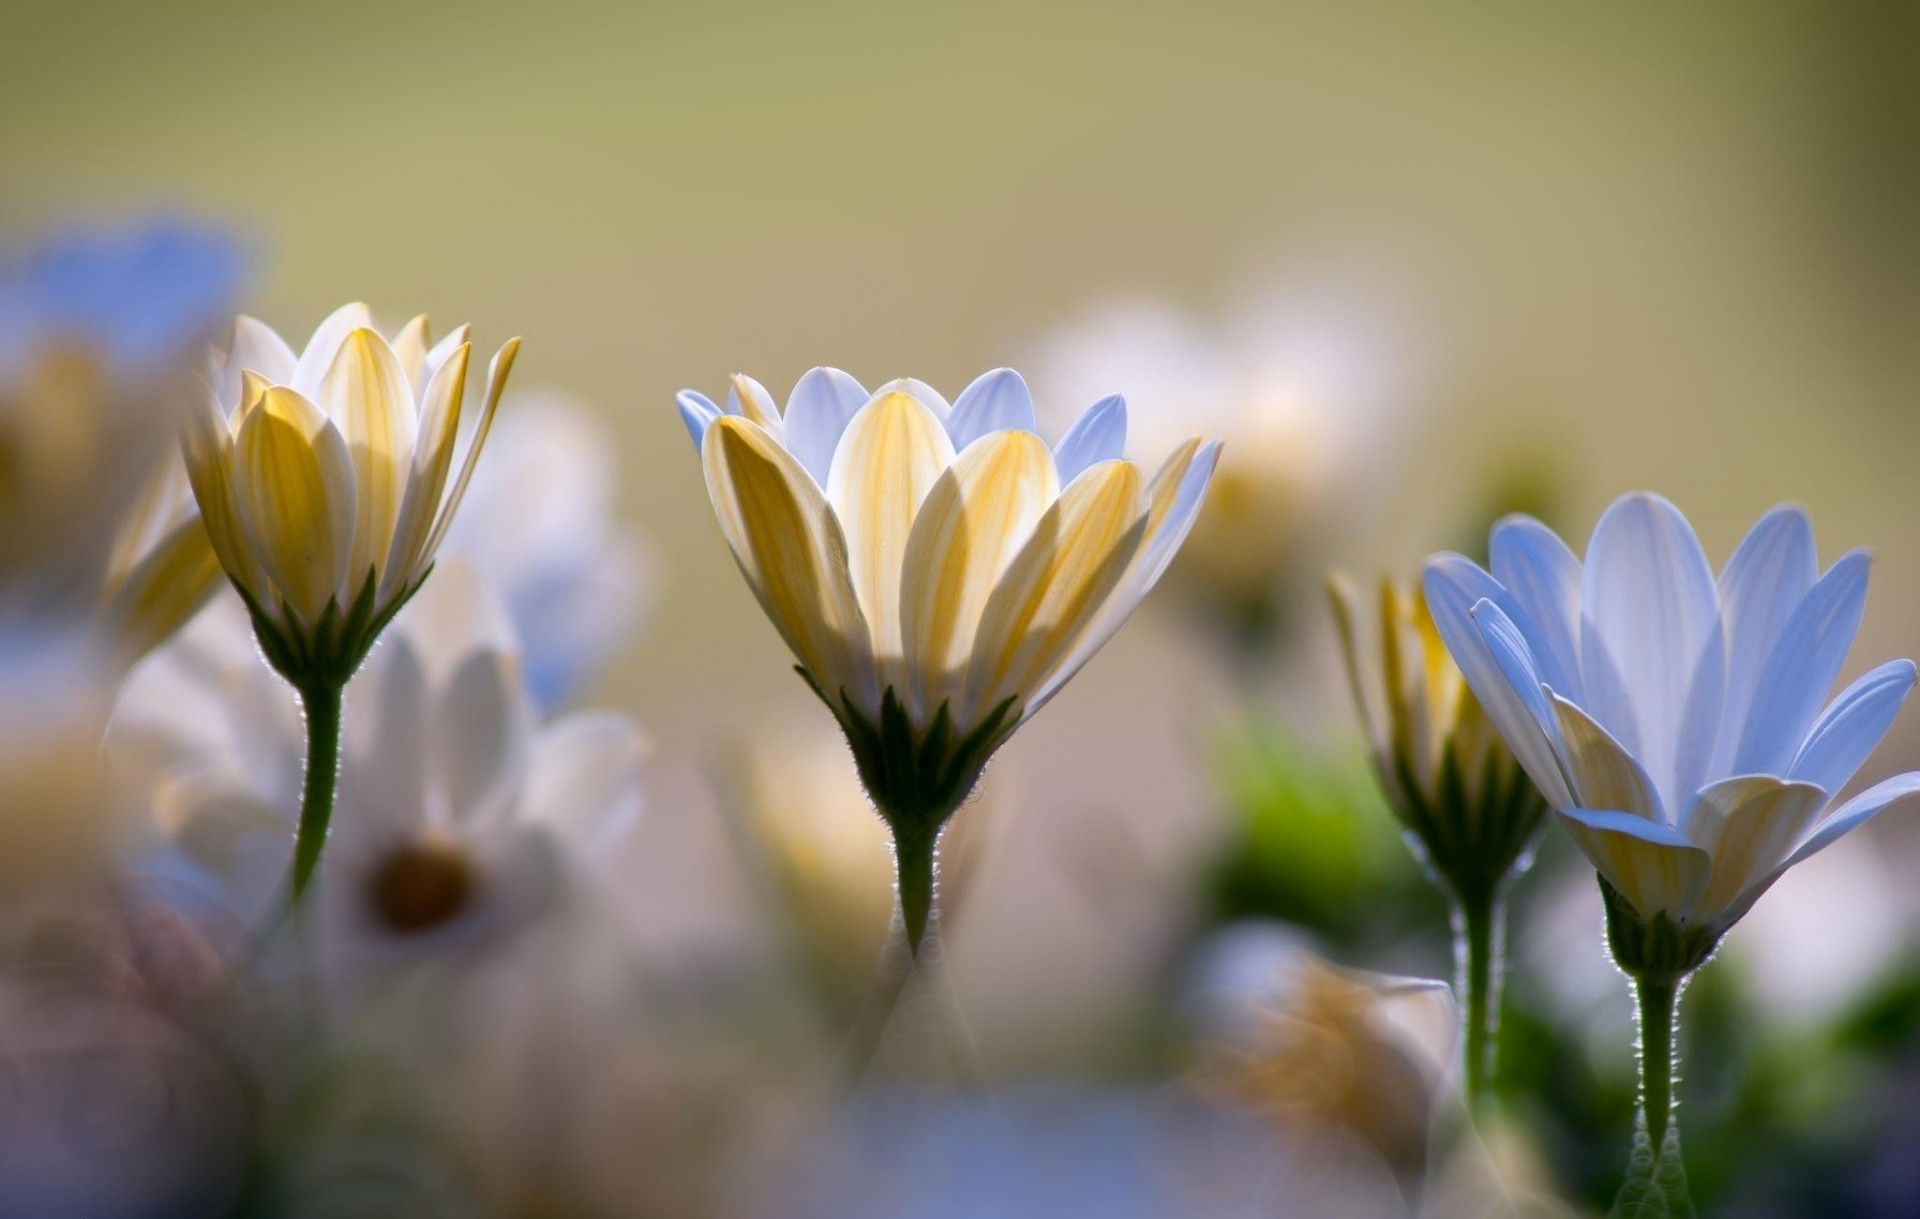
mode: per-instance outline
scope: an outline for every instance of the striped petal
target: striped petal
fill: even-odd
[[[1082,413],[1055,447],[1055,463],[1063,480],[1070,482],[1087,468],[1101,461],[1119,459],[1124,455],[1127,432],[1127,412],[1124,398],[1116,394],[1102,399]]]
[[[456,443],[471,352],[471,344],[462,344],[446,362],[442,363],[427,386],[405,491],[393,529],[393,540],[376,598],[387,603],[412,581],[432,556],[423,552],[441,500]]]
[[[1761,670],[1789,619],[1818,579],[1817,555],[1811,525],[1804,511],[1795,506],[1782,506],[1767,513],[1746,535],[1723,570],[1718,582],[1726,629],[1728,666],[1722,730],[1714,764],[1715,774],[1729,771],[1750,713],[1752,696]]]
[[[311,402],[317,402],[322,379],[333,363],[340,347],[350,333],[360,328],[374,328],[375,322],[370,309],[365,304],[356,302],[342,306],[324,320],[316,330],[299,356],[290,379],[279,384],[287,384]]]
[[[760,382],[745,374],[736,374],[731,377],[726,412],[730,414],[747,418],[763,426],[776,436],[781,435],[781,422],[778,409],[771,395]]]
[[[351,331],[322,380],[318,404],[344,435],[353,465],[356,496],[355,531],[347,565],[349,584],[354,589],[384,566],[410,473],[416,423],[413,393],[403,367],[383,338],[370,328]]]
[[[1557,811],[1562,823],[1602,876],[1645,918],[1663,911],[1676,920],[1685,918],[1708,883],[1711,872],[1710,856],[1671,827],[1628,812],[1562,809]]]
[[[218,404],[210,398],[188,409],[182,441],[183,456],[195,498],[213,551],[230,578],[258,598],[265,594],[263,573],[239,519],[233,484],[233,441]]]
[[[902,574],[913,521],[929,491],[954,461],[954,453],[938,417],[912,396],[897,392],[878,395],[855,415],[836,449],[826,486],[827,495],[844,531],[852,578],[881,669],[881,683],[905,689],[900,599]]]
[[[820,485],[825,486],[830,472],[834,451],[853,416],[871,397],[855,378],[837,369],[817,367],[802,375],[789,396],[783,420],[782,440],[786,447]]]
[[[1577,805],[1585,809],[1629,813],[1663,825],[1666,820],[1658,792],[1643,766],[1594,720],[1566,699],[1553,695],[1551,704],[1562,745],[1562,753]]]
[[[345,581],[354,528],[356,502],[352,464],[345,440],[324,413],[293,390],[274,386],[247,417],[235,448],[234,487],[238,514],[256,555],[276,588],[306,624],[315,623]]]
[[[242,377],[251,371],[271,384],[291,384],[297,363],[297,357],[283,339],[269,327],[252,317],[240,315],[236,319],[216,391],[219,402],[225,413],[231,415],[242,404]]]
[[[1096,464],[1067,487],[1042,518],[989,599],[969,663],[964,697],[957,718],[962,729],[977,723],[1008,697],[1025,703],[1023,715],[1032,713],[1046,678],[1066,661],[1083,631],[1101,609],[1133,559],[1149,522],[1139,470],[1128,462],[1120,461]]]
[[[1539,521],[1525,516],[1512,516],[1497,523],[1489,539],[1490,572],[1523,611],[1529,646],[1545,683],[1576,703],[1583,699],[1579,654],[1582,566],[1560,538]]]
[[[725,536],[759,602],[800,663],[830,696],[844,693],[870,711],[878,706],[869,631],[850,577],[848,549],[839,523],[816,483],[764,428],[735,416],[725,416],[708,429],[702,455],[709,492]]]
[[[1504,591],[1463,555],[1442,555],[1428,561],[1422,585],[1434,626],[1483,709],[1519,762],[1549,802],[1561,808],[1576,803],[1562,770],[1554,739],[1554,721],[1524,637],[1503,608],[1487,595],[1469,603],[1467,597],[1489,590],[1504,598]]]
[[[905,394],[912,397],[933,412],[940,419],[945,420],[951,412],[952,408],[946,398],[926,382],[911,378],[899,378],[882,385],[873,392],[873,399],[896,393]]]
[[[1722,923],[1729,925],[1741,918],[1762,895],[1790,869],[1816,854],[1894,804],[1920,795],[1920,774],[1911,772],[1892,777],[1857,795],[1826,818],[1809,838],[1800,844],[1784,862],[1742,892],[1739,897],[1719,918]]]
[[[1007,429],[1037,430],[1031,393],[1026,383],[1017,371],[1010,368],[1000,368],[985,373],[969,385],[955,401],[946,422],[949,435],[956,450],[964,448],[978,438],[996,430]]]
[[[1916,681],[1915,664],[1903,658],[1880,666],[1855,681],[1833,701],[1812,729],[1788,773],[1791,778],[1813,784],[1834,795],[1844,788],[1884,737]]]
[[[114,592],[106,612],[124,663],[130,663],[160,644],[182,627],[218,588],[222,569],[199,515],[194,514],[158,542],[129,571]]]
[[[910,708],[918,717],[930,717],[942,702],[960,694],[961,680],[990,594],[1060,491],[1051,455],[1039,437],[1027,429],[991,432],[966,448],[935,483],[911,528],[900,589],[904,651],[911,689]]]
[[[410,401],[416,404],[420,401],[429,377],[426,367],[427,347],[430,341],[430,323],[427,315],[421,314],[409,320],[395,336],[391,343],[391,348],[408,384]]]
[[[1742,893],[1775,869],[1825,808],[1828,794],[1812,784],[1782,781],[1770,776],[1740,776],[1716,783],[1699,792],[1687,819],[1687,836],[1711,856],[1711,877],[1695,904],[1698,919],[1712,919],[1733,905]]]
[[[458,477],[440,510],[427,540],[415,557],[412,578],[418,577],[437,551],[465,493],[489,433],[507,380],[517,356],[521,340],[517,337],[509,340],[496,354],[489,365],[488,384],[482,412],[466,452]]]
[[[1785,773],[1805,741],[1850,650],[1864,610],[1870,559],[1866,551],[1853,551],[1836,562],[1805,597],[1783,627],[1754,684],[1749,710],[1732,767],[1735,773]]]

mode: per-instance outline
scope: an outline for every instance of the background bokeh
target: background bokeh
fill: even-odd
[[[1827,555],[1874,545],[1876,590],[1850,670],[1920,647],[1920,532],[1912,527],[1920,368],[1920,19],[1895,5],[1456,6],[1215,3],[526,5],[60,4],[14,0],[0,25],[0,227],[16,231],[167,206],[237,225],[258,257],[250,309],[292,336],[354,297],[391,318],[471,319],[482,348],[524,333],[517,383],[572,393],[607,421],[619,445],[620,511],[650,538],[655,595],[646,628],[593,685],[592,700],[632,712],[652,736],[648,813],[625,863],[625,919],[653,959],[689,968],[775,934],[729,836],[723,781],[743,739],[824,720],[738,576],[717,531],[671,395],[749,371],[779,393],[812,364],[840,365],[870,384],[912,374],[953,394],[982,368],[1031,358],[1052,328],[1106,299],[1148,296],[1208,320],[1268,287],[1365,301],[1402,400],[1379,460],[1342,472],[1342,512],[1309,543],[1311,563],[1406,572],[1429,550],[1471,545],[1492,510],[1536,500],[1576,539],[1619,491],[1647,486],[1678,501],[1718,562],[1763,508],[1785,498],[1809,505]],[[1220,762],[1247,715],[1312,741],[1355,745],[1321,604],[1303,596],[1289,646],[1253,672],[1163,595],[996,762],[988,799],[1014,809],[972,890],[953,960],[957,1001],[989,1073],[1075,1074],[1123,1069],[1174,948],[1210,917],[1193,881],[1233,832],[1214,782],[1222,768],[1257,788],[1262,762]],[[1920,862],[1920,828],[1897,812],[1872,830],[1895,877]],[[1909,713],[1863,776],[1869,781],[1920,762],[1920,719]],[[1446,953],[1395,942],[1369,964],[1444,976]],[[1577,923],[1566,942],[1605,975],[1597,927]],[[1909,942],[1915,907],[1894,903],[1884,934]],[[1541,927],[1515,926],[1521,963]]]

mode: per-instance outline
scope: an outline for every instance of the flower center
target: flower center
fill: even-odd
[[[454,919],[467,907],[476,888],[476,874],[466,853],[453,845],[426,841],[406,843],[388,855],[371,875],[368,893],[376,916],[387,929],[404,934],[414,934],[430,930]]]

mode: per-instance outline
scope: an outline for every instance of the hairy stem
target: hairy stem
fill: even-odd
[[[1463,1051],[1467,1097],[1476,1110],[1491,1097],[1500,1004],[1501,976],[1500,958],[1504,936],[1505,903],[1495,890],[1460,894],[1456,905],[1459,981],[1466,1008],[1463,1032]]]
[[[1664,1146],[1674,1107],[1673,1089],[1676,1013],[1681,979],[1669,977],[1643,976],[1636,981],[1640,1028],[1640,1104],[1650,1142],[1657,1156]]]
[[[307,738],[307,758],[302,801],[296,835],[291,885],[292,900],[298,902],[321,858],[334,805],[339,771],[343,686],[323,681],[299,688],[305,714]]]

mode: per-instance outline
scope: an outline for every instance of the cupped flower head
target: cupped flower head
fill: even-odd
[[[1545,805],[1448,654],[1423,595],[1383,578],[1375,613],[1368,613],[1354,584],[1337,574],[1328,582],[1348,676],[1382,786],[1396,815],[1419,843],[1419,851],[1452,888],[1491,892],[1519,863],[1543,822]]]
[[[27,616],[68,626],[100,608],[104,615],[102,649],[143,648],[180,624],[171,604],[194,563],[156,550],[135,522],[147,511],[141,493],[165,464],[178,465],[171,440],[191,393],[194,365],[203,344],[230,317],[244,262],[234,242],[217,231],[161,220],[118,231],[79,231],[58,235],[26,250],[0,252],[0,613],[16,622]]]
[[[807,677],[846,728],[870,792],[885,813],[944,819],[967,793],[992,750],[1058,691],[1125,620],[1159,576],[1194,522],[1217,457],[1217,444],[1189,438],[1151,476],[1123,457],[1127,410],[1118,396],[1100,400],[1051,447],[1039,437],[1027,384],[1010,368],[974,380],[952,405],[925,383],[899,379],[871,393],[844,372],[821,368],[802,376],[781,412],[765,389],[748,377],[735,377],[724,408],[692,390],[679,395],[681,413],[702,455],[710,496],[740,567]]]
[[[1831,807],[1887,731],[1916,679],[1910,660],[1888,661],[1828,699],[1855,637],[1865,602],[1869,555],[1854,550],[1821,573],[1808,516],[1796,506],[1776,507],[1755,525],[1716,577],[1681,512],[1656,495],[1636,494],[1619,499],[1598,522],[1583,564],[1550,530],[1528,517],[1503,520],[1491,533],[1491,573],[1459,555],[1442,554],[1427,563],[1425,587],[1437,628],[1495,725],[1605,881],[1616,956],[1627,933],[1662,960],[1621,960],[1622,966],[1683,974],[1704,959],[1720,936],[1785,872],[1897,800],[1920,792],[1920,773],[1901,774]]]
[[[249,317],[238,318],[227,350],[215,357],[211,391],[190,418],[185,448],[191,486],[216,556],[249,607],[268,658],[287,676],[318,670],[335,681],[349,676],[386,620],[423,582],[474,470],[520,341],[511,339],[491,361],[482,411],[456,476],[453,469],[471,350],[464,325],[431,346],[427,319],[416,317],[389,340],[380,334],[366,305],[349,304],[327,317],[298,356],[275,332]]]

